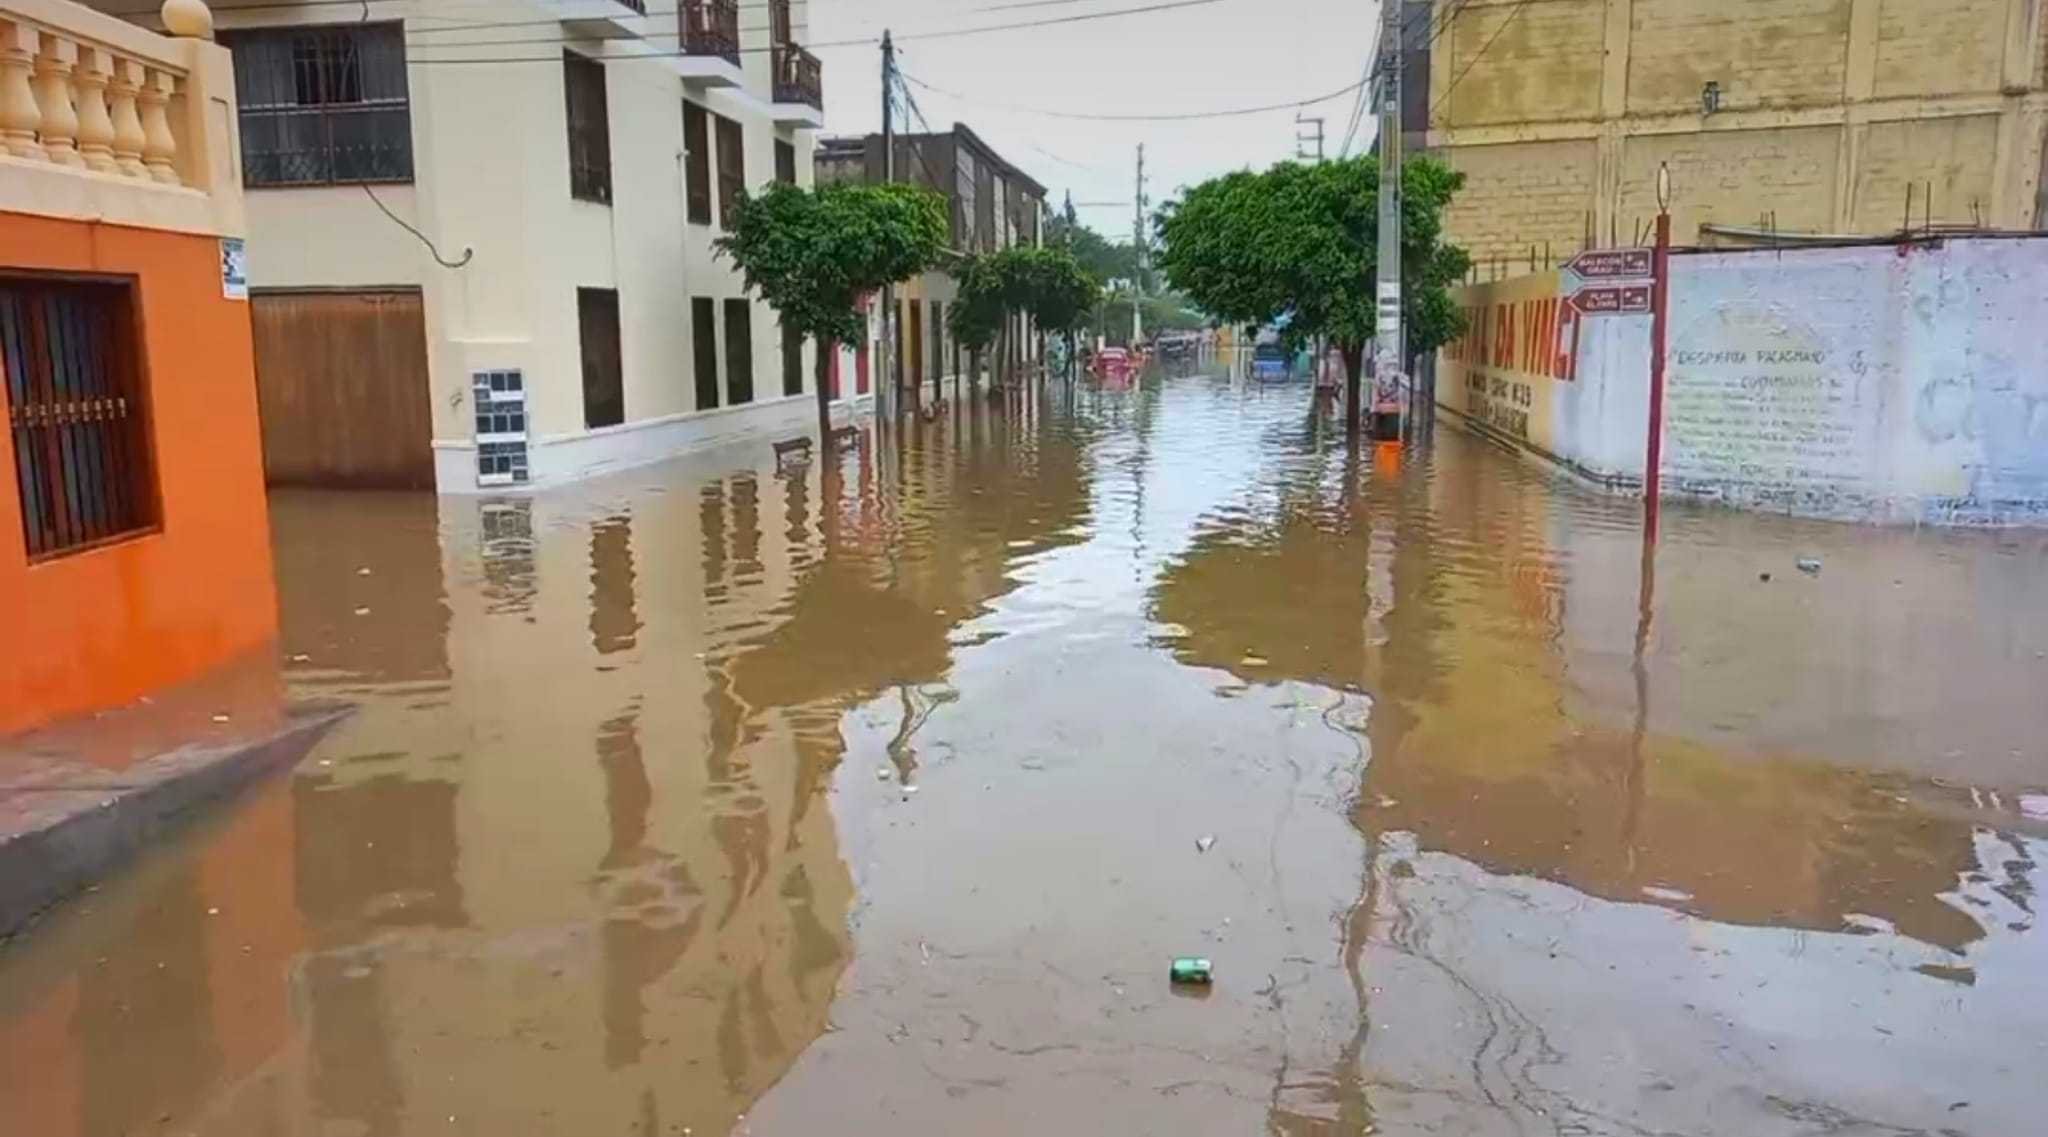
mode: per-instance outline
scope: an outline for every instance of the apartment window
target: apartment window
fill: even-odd
[[[613,196],[605,67],[602,61],[564,50],[564,73],[571,193],[574,199],[609,204]]]
[[[744,299],[729,299],[724,302],[728,404],[736,406],[752,402],[754,397],[751,320],[751,301]]]
[[[776,140],[775,148],[776,181],[786,184],[795,184],[797,180],[795,145],[787,141]]]
[[[709,225],[712,221],[712,192],[710,144],[707,112],[699,105],[686,101],[683,105],[684,140],[686,155],[686,216],[691,224]]]
[[[712,298],[696,297],[691,302],[694,373],[697,410],[715,409],[721,404],[718,372],[718,358],[716,338],[716,303]]]
[[[736,121],[713,115],[716,126],[719,216],[721,227],[730,228],[739,199],[745,189],[744,136],[741,125]]]
[[[782,391],[785,396],[795,396],[803,393],[802,354],[803,335],[795,329],[786,325],[782,328],[781,343]]]
[[[618,294],[612,289],[578,288],[577,293],[582,366],[584,415],[586,427],[593,429],[618,425],[624,421]]]
[[[156,485],[150,463],[132,287],[123,283],[0,277],[0,368],[3,372],[27,552],[31,560],[52,557],[150,529],[156,522]]]
[[[343,184],[361,182],[411,182],[414,172],[403,31],[399,23],[370,23],[222,32],[219,40],[232,51],[239,108],[244,184],[251,187]]]

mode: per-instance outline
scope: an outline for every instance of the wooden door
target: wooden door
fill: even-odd
[[[267,482],[273,484],[420,489],[434,489],[430,391],[422,300],[414,290],[267,292],[253,293],[250,299]]]

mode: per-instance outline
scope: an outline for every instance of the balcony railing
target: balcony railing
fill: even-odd
[[[793,43],[782,43],[774,46],[772,55],[774,74],[772,97],[774,102],[807,105],[822,111],[822,72],[820,60],[804,47]]]
[[[684,52],[689,55],[722,57],[736,66],[740,65],[740,32],[737,0],[682,0],[680,11]]]
[[[49,0],[0,0],[0,151],[9,157],[142,181],[176,185],[193,181],[189,163],[179,151],[177,122],[183,126],[190,75],[185,46],[81,6]]]

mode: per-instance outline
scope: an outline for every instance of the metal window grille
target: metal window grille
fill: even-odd
[[[244,185],[254,187],[412,181],[414,173],[403,27],[398,23],[311,26],[225,32],[220,37],[234,57],[243,157]]]
[[[572,52],[564,51],[564,76],[572,198],[608,204],[612,198],[612,178],[605,68],[603,62]]]
[[[0,358],[28,556],[36,560],[79,550],[153,528],[157,514],[156,489],[150,463],[130,285],[123,283],[0,277]]]

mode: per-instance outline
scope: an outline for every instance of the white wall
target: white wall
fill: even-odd
[[[1665,493],[1773,512],[1888,523],[1991,524],[2048,521],[2048,239],[1975,238],[1903,250],[1892,247],[1720,252],[1677,256],[1673,262],[1662,475]],[[1538,393],[1548,405],[1550,452],[1590,476],[1639,488],[1647,436],[1649,319],[1585,319],[1579,338],[1576,377]]]
[[[566,38],[547,0],[467,0],[457,21],[426,0],[372,0],[370,20],[405,19],[415,167],[415,184],[374,187],[376,197],[425,240],[385,216],[359,186],[274,189],[249,193],[252,286],[416,286],[423,290],[439,484],[444,491],[474,489],[469,375],[485,368],[519,368],[526,374],[535,481],[571,478],[665,456],[694,440],[787,426],[788,408],[764,406],[758,415],[727,411],[701,428],[677,429],[677,417],[696,414],[689,297],[708,296],[719,302],[721,381],[724,367],[723,301],[745,295],[738,273],[712,253],[717,227],[686,224],[681,109],[685,96],[744,127],[749,188],[773,181],[775,140],[794,142],[799,183],[812,181],[812,134],[777,125],[772,116],[765,9],[743,10],[744,86],[719,90],[685,84],[661,58],[634,58],[675,50],[674,2],[650,4],[646,40]],[[606,60],[614,201],[607,207],[570,198],[561,50],[566,44]],[[577,287],[613,287],[619,292],[625,425],[592,432],[584,429]],[[771,308],[756,301],[752,320],[755,405],[783,402],[780,329]],[[217,4],[221,27],[329,22],[330,9],[288,12],[268,4],[242,11]],[[807,34],[807,4],[797,0],[792,13],[799,41]],[[450,24],[492,24],[490,32],[449,34]],[[438,264],[429,242],[450,262],[470,257],[459,269]],[[803,373],[810,390],[812,353],[807,345]]]

